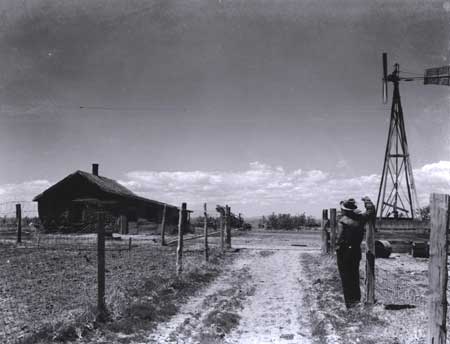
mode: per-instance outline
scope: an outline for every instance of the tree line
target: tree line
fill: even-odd
[[[240,228],[249,229],[248,226],[241,214],[236,215],[235,213],[231,212],[230,213],[230,224],[232,228]],[[218,217],[208,216],[207,222],[209,227],[216,229],[220,228],[220,217]],[[204,217],[202,216],[196,216],[198,217],[194,217],[191,221],[191,224],[195,227],[203,227],[204,223]]]
[[[258,225],[259,228],[271,229],[275,229],[277,230],[281,229],[288,230],[300,229],[306,227],[315,227],[320,225],[320,221],[312,216],[308,216],[304,213],[299,215],[283,214],[277,214],[273,213],[267,216],[263,216]]]

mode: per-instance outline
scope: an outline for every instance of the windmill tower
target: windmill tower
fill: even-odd
[[[419,207],[409,152],[400,95],[399,86],[399,81],[408,81],[412,79],[401,78],[400,73],[399,64],[394,64],[394,70],[391,74],[387,75],[387,54],[383,52],[383,102],[387,103],[388,82],[393,83],[393,91],[390,120],[383,169],[377,202],[377,213],[380,218],[398,218],[400,217],[413,218],[417,217],[416,211]]]
[[[423,79],[425,84],[433,84],[450,86],[450,66],[426,69],[424,77],[418,77],[406,78],[400,76],[400,68],[398,63],[394,64],[394,69],[391,74],[387,75],[387,54],[383,53],[382,57],[383,67],[383,102],[387,104],[388,84],[389,82],[393,84],[393,91],[390,120],[383,168],[377,202],[377,214],[379,218],[420,218],[419,205],[417,195],[409,153],[399,88],[400,81],[411,81],[419,79]]]

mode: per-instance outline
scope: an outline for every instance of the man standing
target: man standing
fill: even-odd
[[[375,207],[368,197],[363,197],[366,213],[361,213],[357,208],[356,201],[352,198],[341,202],[341,210],[342,216],[339,220],[338,225],[338,229],[336,251],[338,268],[342,283],[346,307],[351,308],[360,303],[361,295],[359,281],[359,265],[361,258],[361,243],[364,237],[364,227],[366,222],[371,218],[375,216]]]

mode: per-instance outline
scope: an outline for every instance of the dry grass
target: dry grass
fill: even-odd
[[[95,322],[96,288],[96,250],[58,250],[22,249],[9,246],[0,248],[0,260],[5,263],[0,265],[0,290],[2,294],[1,306],[3,318],[4,332],[0,331],[0,343],[46,343],[74,341],[85,342],[125,343],[141,338],[159,322],[164,320],[176,313],[180,303],[218,275],[224,264],[232,258],[223,258],[216,249],[211,249],[211,258],[208,264],[203,264],[203,253],[199,246],[191,245],[184,255],[184,272],[180,278],[175,275],[175,247],[163,247],[147,244],[134,247],[131,251],[106,251],[106,301],[109,314],[109,322],[101,324]]]
[[[406,255],[399,255],[387,260],[378,258],[376,271],[377,283],[376,288],[377,304],[371,307],[363,305],[354,309],[349,310],[345,308],[342,293],[341,283],[334,258],[308,254],[303,257],[303,262],[307,279],[310,281],[310,294],[307,301],[312,308],[311,316],[314,337],[317,343],[331,343],[335,342],[350,343],[420,344],[424,342],[426,322],[426,261],[418,260]],[[362,300],[364,300],[364,259],[361,263],[361,288],[363,292]]]

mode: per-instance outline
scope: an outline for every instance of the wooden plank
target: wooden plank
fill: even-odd
[[[326,228],[328,224],[328,209],[323,209],[322,215],[322,219],[321,228],[322,229],[321,234],[321,250],[323,254],[326,254],[328,251],[327,233]]]
[[[204,203],[204,256],[206,263],[209,259],[209,255],[208,240],[208,220],[207,207],[207,203]]]
[[[182,203],[182,205],[180,209],[179,217],[178,234],[178,243],[176,259],[176,269],[177,275],[181,274],[183,269],[183,265],[182,261],[183,255],[183,236],[186,228],[187,220],[187,213],[186,209],[187,209],[186,203]]]
[[[402,229],[405,230],[415,230],[420,229],[425,230],[430,228],[430,221],[425,220],[409,219],[403,218],[405,219],[377,219],[375,226],[378,230],[389,230],[387,229],[398,230]]]
[[[389,230],[390,231],[384,230],[379,230],[377,227],[377,231],[375,234],[375,238],[378,239],[383,239],[390,240],[388,239],[397,240],[414,241],[417,239],[423,239],[428,240],[430,235],[429,236],[429,231],[414,230],[410,230],[406,231],[402,230],[395,231]]]
[[[365,280],[366,296],[365,304],[372,305],[375,303],[375,219],[369,219],[369,220],[366,226],[366,278]]]
[[[335,254],[336,237],[337,229],[337,213],[335,208],[331,208],[330,211],[330,254],[333,255]]]
[[[219,234],[220,236],[220,230],[218,231],[212,232],[208,232],[208,237],[210,237],[214,235]],[[187,238],[186,240],[188,240]]]
[[[449,222],[449,196],[442,194],[431,194],[430,199],[430,213],[431,219],[430,242],[430,254],[428,275],[429,279],[429,298],[428,331],[427,344],[442,344],[446,343],[447,288],[448,275],[447,264],[447,251],[448,247],[447,238],[447,230]]]
[[[162,216],[161,225],[160,224],[161,230],[161,246],[165,246],[166,245],[165,238],[165,230],[166,216],[167,206],[168,205],[164,204]]]
[[[204,234],[200,234],[202,235],[198,235],[189,237],[183,237],[183,242],[184,242],[201,238],[204,238]],[[217,234],[221,234],[221,230],[213,232],[208,232],[208,237],[210,237]],[[167,242],[167,246],[170,246],[176,243],[178,243],[178,237],[177,239]]]

